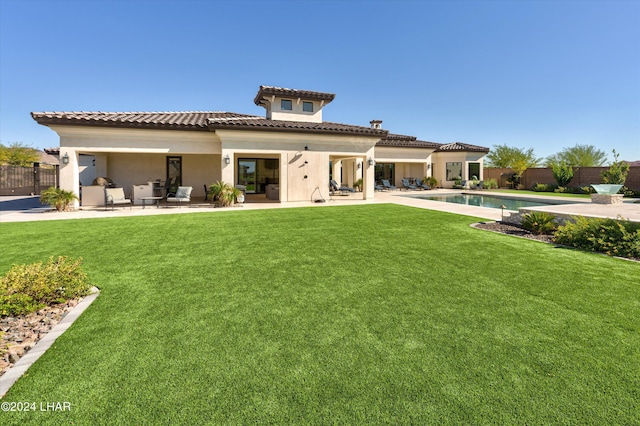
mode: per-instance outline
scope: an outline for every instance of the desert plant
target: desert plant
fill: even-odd
[[[439,185],[437,178],[433,177],[434,176],[424,177],[424,181],[423,183],[427,185],[432,189],[434,189],[438,187]]]
[[[536,234],[551,234],[556,230],[557,226],[555,222],[555,216],[550,214],[546,212],[540,212],[534,211],[529,213],[528,213],[523,216],[521,224],[523,228],[532,232]]]
[[[592,251],[604,253],[613,256],[636,258],[640,257],[640,224],[620,219],[611,219],[576,217],[574,221],[559,227],[554,236],[554,241],[561,244]]]
[[[47,305],[64,302],[67,300],[87,294],[91,286],[87,277],[80,267],[81,259],[71,260],[64,256],[60,256],[55,260],[52,256],[44,265],[42,262],[28,265],[14,265],[0,280],[0,315],[18,315],[35,311]]]
[[[486,180],[483,182],[483,188],[488,189],[496,189],[498,188],[498,184],[496,179],[495,178],[491,178]]]
[[[353,183],[353,185],[354,189],[358,191],[362,191],[363,185],[363,179],[361,178],[357,180]]]
[[[51,205],[55,207],[56,211],[65,211],[69,209],[69,207],[74,201],[80,199],[71,191],[67,191],[60,188],[51,187],[41,193],[40,200],[41,204]]]
[[[535,192],[554,192],[554,190],[558,188],[553,184],[549,184],[535,183],[531,189]]]
[[[226,207],[236,203],[239,196],[242,195],[242,191],[239,189],[223,181],[218,181],[210,185],[209,195],[211,196],[211,199],[216,200],[217,204],[222,207]]]
[[[613,152],[614,161],[608,169],[601,172],[602,183],[607,184],[617,184],[624,185],[626,180],[627,175],[629,171],[630,166],[628,162],[622,161],[618,161],[619,154],[614,150]]]
[[[566,187],[570,182],[573,178],[574,174],[572,167],[563,161],[562,162],[553,164],[552,169],[553,176],[557,183],[559,187]]]

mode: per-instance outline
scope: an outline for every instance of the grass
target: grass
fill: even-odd
[[[3,254],[0,264],[2,274],[13,263],[35,262],[52,255],[83,256],[85,270],[101,290],[101,296],[9,392],[3,401],[71,402],[72,412],[2,413],[2,424],[162,424],[281,423],[636,424],[640,421],[640,264],[477,230],[469,227],[473,218],[394,205],[376,205],[244,211],[88,220],[1,224]]]

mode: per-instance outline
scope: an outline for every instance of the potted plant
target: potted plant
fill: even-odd
[[[356,191],[362,191],[363,185],[363,179],[361,178],[359,179],[353,183],[353,186]]]

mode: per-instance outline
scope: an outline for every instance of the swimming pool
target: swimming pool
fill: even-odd
[[[494,196],[488,195],[462,194],[444,194],[435,196],[419,196],[414,198],[468,205],[475,206],[500,209],[503,204],[507,210],[517,210],[522,207],[527,207],[546,206],[560,204],[573,204],[573,202],[563,200],[558,202],[536,201],[532,201],[528,199],[524,199]]]

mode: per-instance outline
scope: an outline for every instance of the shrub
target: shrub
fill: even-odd
[[[570,165],[568,165],[563,161],[552,165],[552,170],[553,176],[557,183],[559,187],[564,187],[572,180],[574,175],[573,169]]]
[[[427,185],[432,189],[434,189],[438,187],[439,186],[439,182],[438,181],[435,177],[431,176],[429,177],[425,177],[423,183]]]
[[[496,189],[498,188],[498,184],[496,179],[495,178],[491,178],[486,180],[483,182],[483,188],[488,189]]]
[[[533,187],[532,188],[533,191],[538,192],[554,192],[557,187],[555,185],[551,184],[547,184],[535,183]]]
[[[554,216],[546,212],[534,212],[536,211],[525,214],[523,217],[521,224],[523,228],[532,232],[536,234],[552,234],[557,227]]]
[[[229,206],[236,203],[239,196],[242,195],[242,191],[235,187],[222,181],[218,181],[210,186],[209,194],[211,195],[211,199],[217,200],[217,204],[222,207]]]
[[[74,201],[79,199],[73,192],[64,190],[59,188],[51,187],[41,193],[40,200],[41,204],[45,204],[49,205],[54,206],[57,211],[63,211],[68,210],[69,207]]]
[[[613,256],[636,258],[640,257],[640,224],[625,220],[577,217],[574,223],[569,223],[558,228],[554,235],[554,241],[561,244],[596,252],[601,252]]]
[[[50,257],[47,263],[39,263],[28,265],[14,265],[0,280],[0,315],[19,315],[35,311],[51,304],[62,303],[68,300],[88,294],[91,285],[86,275],[80,268],[81,259],[73,261],[63,256],[56,258]]]
[[[603,170],[601,173],[602,183],[607,184],[617,184],[624,185],[630,168],[630,163],[623,161],[618,161],[619,154],[614,150],[613,151],[614,162],[611,165],[608,170]]]

